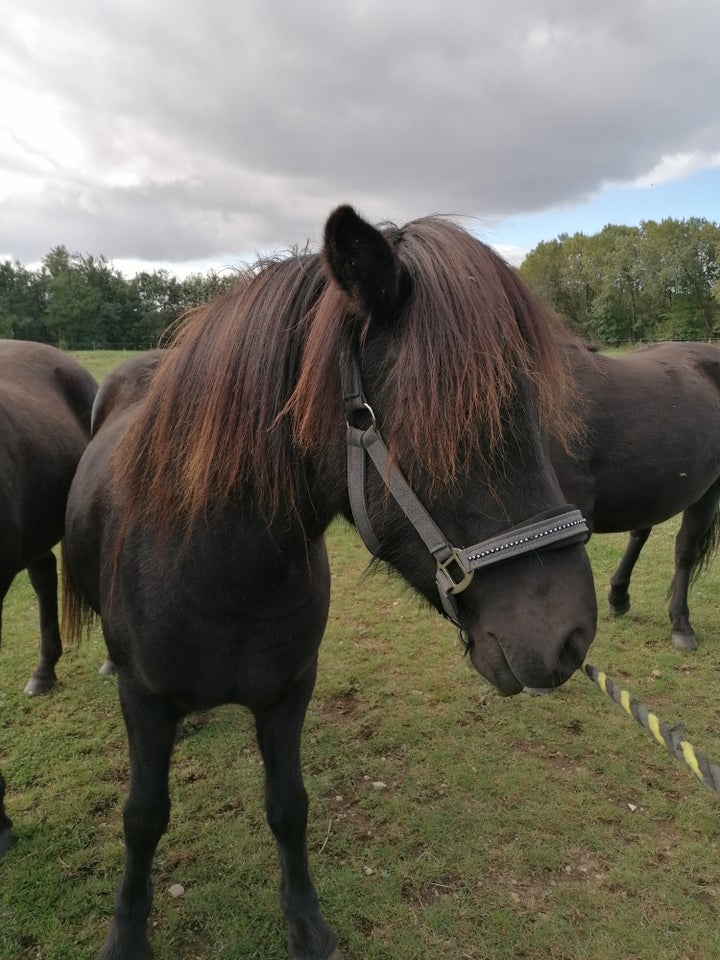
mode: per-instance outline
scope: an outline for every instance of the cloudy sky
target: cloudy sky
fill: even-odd
[[[400,222],[429,213],[454,214],[514,262],[541,240],[581,230],[591,234],[609,222],[630,224],[666,216],[720,218],[720,1],[708,0],[333,0],[0,0],[0,255],[33,266],[56,244],[81,253],[102,254],[126,271],[162,265],[178,270],[225,266],[321,237],[324,219],[336,203],[351,202],[370,219]]]

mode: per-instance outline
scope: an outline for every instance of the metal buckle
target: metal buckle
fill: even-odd
[[[453,550],[448,558],[444,561],[437,560],[437,579],[440,579],[441,573],[450,585],[447,588],[447,592],[454,594],[461,593],[468,587],[474,576],[474,569],[466,569],[457,551]],[[449,568],[452,564],[456,565],[461,573],[461,579],[455,580]]]
[[[369,403],[363,401],[361,405],[353,408],[348,414],[348,425],[355,428],[363,430],[371,429],[377,431],[377,426],[375,414]],[[368,425],[364,426],[360,426],[353,421],[356,414],[361,414],[366,413],[370,421]]]

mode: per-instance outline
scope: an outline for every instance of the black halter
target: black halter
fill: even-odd
[[[460,615],[455,596],[467,588],[477,570],[516,556],[552,546],[556,547],[584,541],[590,532],[580,511],[566,505],[533,518],[527,523],[467,548],[456,548],[449,542],[417,497],[396,465],[391,464],[389,452],[378,430],[374,413],[364,396],[360,368],[354,352],[349,352],[342,368],[344,394],[347,416],[347,469],[349,498],[355,526],[370,553],[377,557],[380,544],[370,522],[366,502],[366,472],[368,456],[400,507],[437,562],[436,583],[445,615],[460,629]],[[367,422],[365,426],[355,426],[361,412]]]

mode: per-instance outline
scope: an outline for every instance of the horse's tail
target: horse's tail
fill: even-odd
[[[691,568],[690,575],[690,583],[692,584],[709,565],[713,559],[715,554],[720,546],[720,501],[718,501],[712,521],[699,542],[698,547],[698,555]]]
[[[67,646],[79,645],[83,637],[87,637],[97,617],[96,612],[84,597],[72,573],[65,550],[64,543],[61,543],[61,571],[62,593],[61,631]]]

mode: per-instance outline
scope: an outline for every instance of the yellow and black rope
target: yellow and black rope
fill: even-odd
[[[632,696],[628,691],[621,688],[605,673],[594,666],[585,662],[582,667],[587,676],[609,697],[618,704],[674,756],[690,769],[695,777],[720,796],[720,767],[710,762],[708,758],[698,753],[695,749],[684,737],[680,727],[670,728],[663,724],[655,714],[649,711]]]

